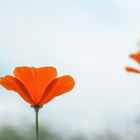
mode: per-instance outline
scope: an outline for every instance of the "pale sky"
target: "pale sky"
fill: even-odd
[[[66,129],[76,131],[83,131],[87,132],[98,131],[108,128],[121,128],[130,127],[135,119],[140,113],[139,109],[140,105],[140,90],[139,86],[140,82],[140,75],[126,73],[124,69],[125,66],[135,66],[140,68],[135,62],[128,58],[129,54],[139,50],[140,46],[138,44],[140,37],[140,7],[139,9],[140,1],[138,0],[88,0],[73,0],[69,1],[65,0],[26,0],[22,1],[16,0],[5,0],[0,2],[0,48],[1,52],[0,57],[0,75],[3,76],[6,74],[12,74],[14,67],[22,65],[33,66],[55,66],[58,70],[59,75],[69,74],[73,76],[76,82],[76,85],[73,91],[60,97],[56,98],[48,104],[44,106],[40,113],[40,121],[42,125],[46,125],[43,123],[57,129]],[[0,122],[4,122],[4,119],[8,112],[7,124],[21,119],[21,116],[25,117],[29,122],[34,122],[34,113],[27,103],[22,100],[15,92],[7,91],[1,87],[0,104]]]

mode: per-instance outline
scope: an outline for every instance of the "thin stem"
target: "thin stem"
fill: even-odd
[[[36,140],[39,140],[39,132],[38,121],[38,117],[39,107],[34,107],[34,108],[36,115],[35,119],[36,121]]]

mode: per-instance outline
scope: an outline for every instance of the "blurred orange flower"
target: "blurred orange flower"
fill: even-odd
[[[36,105],[41,107],[43,105],[47,103],[55,97],[67,92],[73,89],[75,83],[72,77],[68,75],[65,75],[61,77],[56,78],[57,74],[56,68],[52,67],[41,67],[37,68],[33,67],[28,67],[22,66],[24,67],[16,67],[14,71],[15,78],[14,76],[7,75],[0,80],[0,84],[8,90],[12,90],[18,93],[23,99],[34,107]]]
[[[134,54],[131,54],[130,57],[131,58],[136,61],[136,62],[140,64],[140,51]],[[130,67],[126,67],[126,70],[129,72],[140,73],[140,70]]]

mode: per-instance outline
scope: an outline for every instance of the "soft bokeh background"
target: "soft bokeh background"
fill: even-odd
[[[76,140],[86,140],[82,136],[91,137],[108,140],[107,136],[112,138],[113,136],[118,138],[120,134],[122,138],[128,134],[126,139],[134,139],[136,130],[139,130],[140,102],[140,76],[136,74],[129,74],[125,72],[124,67],[128,65],[139,67],[135,62],[128,58],[128,54],[136,51],[140,49],[140,45],[139,41],[140,35],[140,0],[134,0],[62,0],[5,0],[0,2],[0,76],[7,74],[12,74],[13,69],[17,66],[25,65],[30,66],[44,66],[48,65],[55,66],[58,70],[59,75],[70,74],[75,78],[76,85],[73,91],[60,97],[56,98],[40,110],[40,126],[41,126],[59,134],[67,139],[71,137]],[[22,132],[34,124],[34,110],[14,92],[8,92],[1,87],[0,90],[0,119],[1,129],[4,130],[5,126],[11,126],[15,128],[19,128],[19,132]]]

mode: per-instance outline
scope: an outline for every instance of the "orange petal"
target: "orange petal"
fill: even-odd
[[[134,54],[132,54],[129,56],[140,64],[140,51]]]
[[[31,104],[34,104],[28,92],[22,83],[18,80],[12,76],[6,75],[8,76],[4,76],[6,77],[0,79],[0,84],[8,90],[12,90],[17,92],[24,100]]]
[[[125,68],[127,72],[129,72],[140,73],[140,70],[134,69],[136,68],[127,67]]]
[[[39,101],[45,90],[48,85],[56,78],[57,74],[57,72],[55,68],[53,67],[42,67],[38,68],[32,67],[17,67],[16,69],[15,67],[14,74],[18,80],[22,82],[28,91],[31,97],[35,103],[39,102]]]
[[[57,78],[51,82],[51,83],[46,89],[39,103],[41,105],[45,104],[55,97],[67,92],[73,89],[73,88],[75,84],[75,82],[71,76],[67,75]]]

